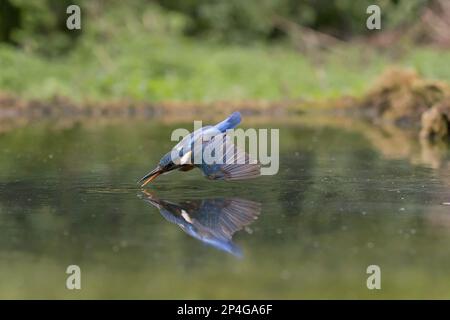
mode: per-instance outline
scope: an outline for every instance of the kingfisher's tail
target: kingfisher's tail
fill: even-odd
[[[241,121],[241,116],[240,112],[233,112],[228,118],[221,122],[216,125],[215,127],[222,132],[224,132],[229,129],[235,128]]]

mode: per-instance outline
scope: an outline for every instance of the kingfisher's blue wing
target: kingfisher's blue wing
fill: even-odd
[[[177,144],[172,148],[178,150],[186,149],[184,150],[189,150],[193,148],[195,141],[199,140],[202,136],[219,134],[221,132],[212,126],[205,126],[187,135]]]
[[[238,112],[233,112],[228,118],[214,126],[221,132],[224,133],[226,130],[234,128],[241,122],[241,114]]]
[[[197,141],[199,146],[201,146],[204,140],[208,141],[212,137],[221,133],[218,129],[213,126],[205,126],[187,135],[177,144],[173,147],[170,153],[170,160],[177,164],[188,163],[192,163],[194,156],[192,152]],[[188,158],[184,159],[184,156],[188,154],[190,155]],[[200,147],[196,152],[201,151]]]
[[[235,128],[241,121],[241,114],[238,112],[233,112],[229,117],[214,126],[206,126],[199,129],[189,134],[182,139],[173,149],[179,149],[184,148],[188,146],[192,146],[195,141],[200,138],[201,135],[208,135],[213,136],[224,132],[225,134],[226,130]]]
[[[226,133],[222,133],[205,142],[204,143],[203,150],[205,150],[202,164],[197,165],[206,177],[213,180],[238,180],[254,178],[260,176],[260,163],[245,152],[239,149],[231,140]],[[205,154],[210,154],[213,158],[216,154],[216,152],[222,152],[216,157],[217,161],[206,161]]]
[[[219,134],[224,133],[229,129],[235,128],[239,124],[241,120],[241,116],[239,112],[234,112],[226,119],[219,123],[214,126],[206,126],[199,129],[185,136],[178,144],[174,146],[172,150],[176,150],[179,157],[181,157],[193,149],[195,142],[202,138],[208,140],[213,137]],[[172,159],[172,161],[176,162],[176,159]]]

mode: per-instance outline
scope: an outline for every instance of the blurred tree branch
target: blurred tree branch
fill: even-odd
[[[342,43],[342,41],[337,38],[330,35],[301,25],[287,18],[277,15],[273,15],[273,24],[287,34],[296,48],[302,52],[306,53],[320,49],[326,49],[337,44]]]

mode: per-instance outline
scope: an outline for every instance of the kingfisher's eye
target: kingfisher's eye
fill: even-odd
[[[171,163],[167,164],[166,168],[169,169],[173,168],[175,165],[172,161]]]

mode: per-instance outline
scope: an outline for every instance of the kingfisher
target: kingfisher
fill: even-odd
[[[142,177],[138,182],[143,187],[161,175],[177,169],[181,171],[188,171],[198,167],[206,177],[211,180],[238,180],[254,178],[260,176],[260,163],[256,160],[250,157],[246,152],[239,149],[232,142],[227,130],[234,129],[241,121],[241,114],[238,112],[234,112],[227,118],[216,125],[203,127],[187,135],[167,153],[163,156],[156,167],[151,171]],[[205,155],[204,150],[211,150],[211,157],[217,156],[222,161],[210,161]],[[219,155],[217,147],[222,148],[222,153]]]
[[[242,257],[242,251],[240,247],[233,243],[232,238],[233,234],[256,221],[261,211],[261,203],[239,198],[223,198],[197,199],[185,201],[177,203],[170,201],[160,199],[153,194],[144,190],[140,197],[146,202],[156,207],[167,221],[177,225],[185,232],[194,238],[217,249],[227,252],[237,257]]]

